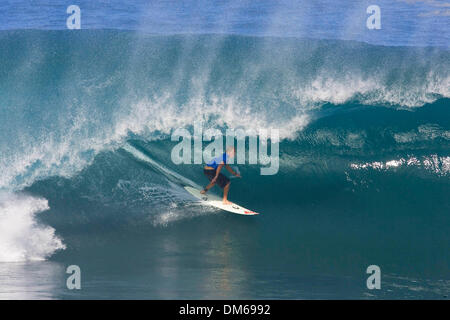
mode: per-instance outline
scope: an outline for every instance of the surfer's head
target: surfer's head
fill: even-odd
[[[229,157],[234,157],[235,153],[235,147],[233,146],[229,146],[228,148],[227,146],[226,152]]]

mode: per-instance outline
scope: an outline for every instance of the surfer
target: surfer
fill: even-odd
[[[241,177],[239,173],[234,172],[230,166],[226,163],[230,160],[229,159],[234,157],[235,153],[235,148],[232,146],[227,148],[226,152],[221,155],[221,156],[213,158],[204,168],[204,173],[211,182],[199,193],[204,194],[211,188],[216,184],[223,188],[223,204],[230,204],[231,202],[227,200],[230,184],[230,180],[226,176],[221,173],[222,168],[225,167],[232,174],[237,177]]]

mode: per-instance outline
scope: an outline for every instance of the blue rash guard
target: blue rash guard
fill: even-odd
[[[216,157],[212,159],[208,164],[207,162],[207,166],[214,168],[214,170],[217,170],[218,166],[223,162],[225,165],[230,157],[225,153],[221,155],[223,156]]]

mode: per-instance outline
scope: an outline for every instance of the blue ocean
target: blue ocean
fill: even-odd
[[[0,299],[449,299],[450,287],[450,3],[446,1],[288,1],[116,1],[0,0]],[[237,164],[242,179],[231,179],[229,200],[261,213],[256,216],[240,216],[198,203],[168,174],[204,186],[208,183],[201,164],[175,164],[170,157],[176,143],[170,136],[178,128],[191,128],[196,121],[221,130],[275,128],[279,130],[279,169],[275,175],[260,175],[260,164]],[[67,267],[74,265],[81,269],[81,288],[69,290]],[[381,288],[369,288],[367,267],[374,265],[381,269]],[[80,9],[80,29],[68,29],[68,8],[75,3]],[[382,24],[377,30],[367,28],[370,5],[378,5]],[[222,191],[216,186],[210,192],[220,195]]]

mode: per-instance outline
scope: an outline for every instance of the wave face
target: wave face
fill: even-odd
[[[326,104],[341,105],[353,103],[401,108],[419,107],[450,95],[449,52],[430,48],[425,49],[378,47],[354,42],[322,41],[231,36],[149,36],[127,32],[99,31],[86,31],[74,33],[61,31],[4,31],[0,35],[1,81],[0,94],[2,134],[0,138],[1,162],[0,188],[20,189],[38,179],[54,175],[69,176],[83,168],[101,151],[121,143],[131,134],[151,139],[201,119],[220,126],[253,128],[257,129],[269,127],[280,129],[282,138],[293,139]]]
[[[405,217],[438,228],[433,239],[422,239],[418,250],[440,238],[445,245],[433,248],[445,261],[450,261],[444,226],[448,226],[450,157],[450,52],[434,48],[413,48],[373,46],[355,42],[210,35],[206,36],[156,36],[114,31],[6,31],[0,33],[0,171],[0,189],[9,195],[2,198],[1,227],[13,225],[13,229],[1,235],[0,260],[43,259],[65,246],[54,230],[64,235],[79,230],[96,230],[114,225],[124,225],[131,229],[166,225],[179,220],[218,213],[191,202],[183,190],[151,166],[153,162],[162,163],[172,172],[201,185],[206,183],[199,166],[176,166],[169,160],[173,144],[169,134],[176,128],[190,126],[194,121],[203,120],[207,127],[257,129],[275,128],[280,130],[280,170],[276,176],[261,177],[257,166],[239,166],[245,180],[233,184],[232,199],[269,217],[290,221],[286,228],[307,223],[306,216],[319,212],[317,219],[323,219],[325,228],[339,215],[343,221],[370,219],[377,228],[395,225]],[[29,233],[31,237],[20,244],[15,242],[16,233]],[[415,230],[412,223],[402,237],[409,239]],[[34,196],[19,196],[13,192],[26,191]],[[50,209],[48,213],[36,220],[36,213]],[[395,232],[385,228],[387,238],[396,236]],[[442,263],[435,269],[444,274]],[[367,234],[377,234],[372,228]],[[16,218],[10,212],[19,212]]]

